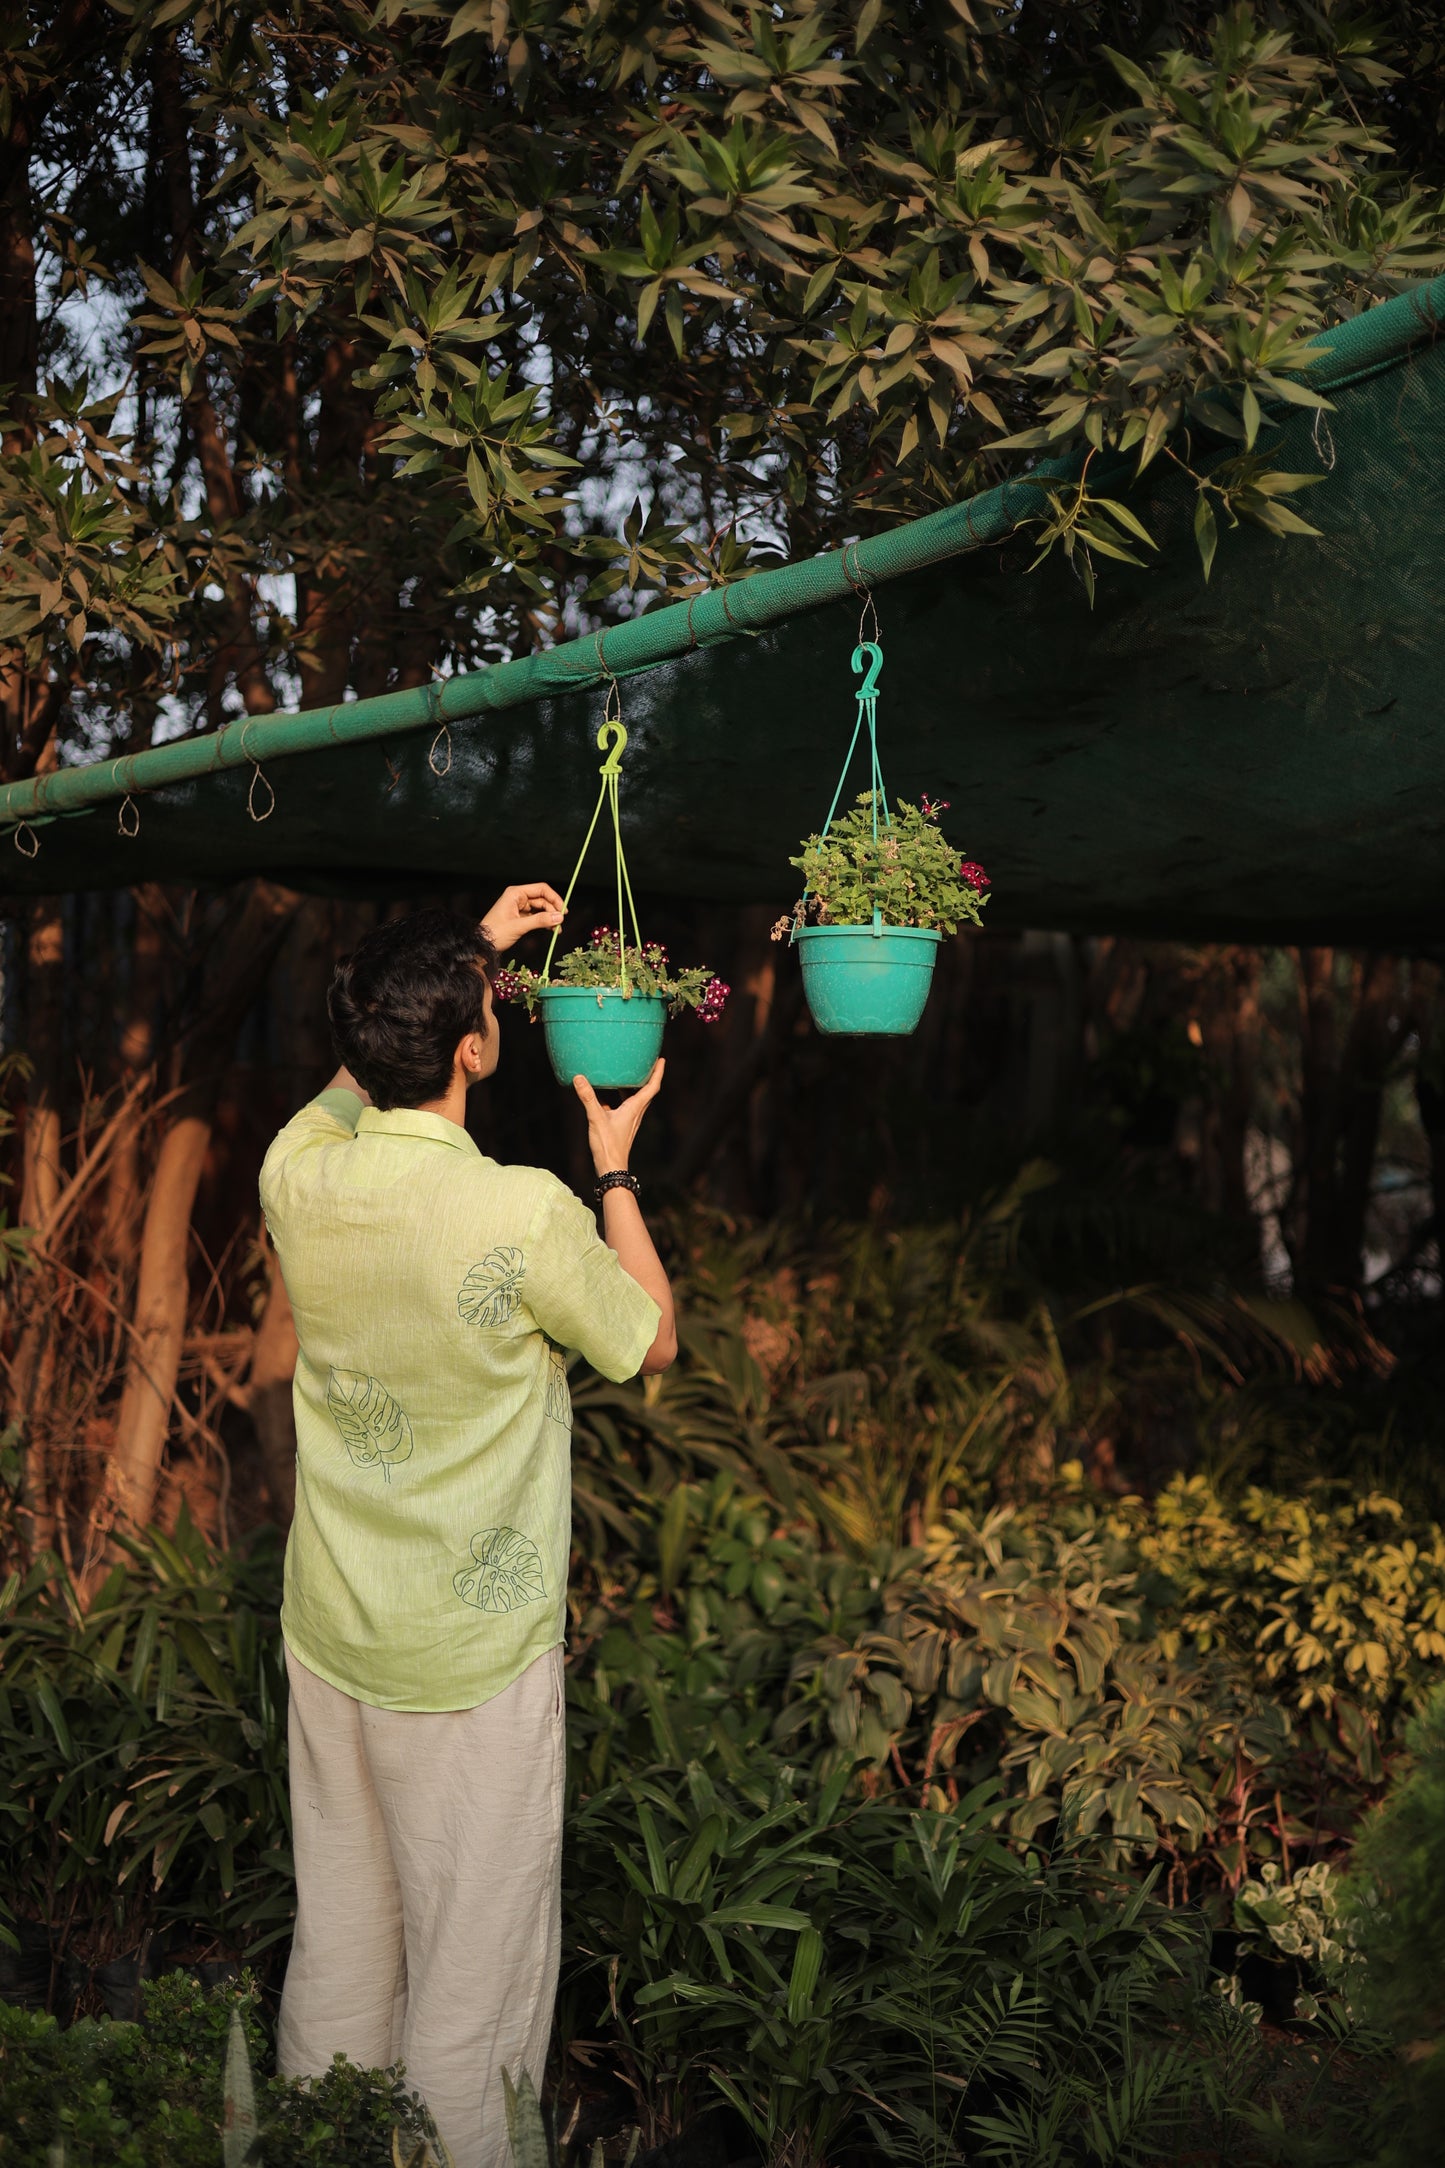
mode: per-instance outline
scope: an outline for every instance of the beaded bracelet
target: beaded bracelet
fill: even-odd
[[[626,1170],[615,1170],[604,1174],[600,1177],[596,1186],[595,1194],[599,1201],[603,1198],[608,1191],[617,1188],[624,1188],[640,1199],[640,1185],[636,1177]]]

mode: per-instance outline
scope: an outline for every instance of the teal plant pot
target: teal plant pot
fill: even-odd
[[[794,937],[799,949],[805,996],[815,1024],[824,1034],[858,1036],[906,1036],[916,1029],[926,1004],[941,937],[935,929],[821,925],[801,928]]]
[[[626,997],[618,990],[551,985],[538,993],[548,1053],[558,1082],[570,1086],[575,1075],[582,1074],[598,1090],[639,1086],[645,1081],[660,1052],[668,1006],[661,996],[636,994]]]

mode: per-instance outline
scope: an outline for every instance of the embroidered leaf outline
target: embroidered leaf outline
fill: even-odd
[[[484,1328],[493,1328],[508,1322],[522,1302],[520,1290],[525,1268],[524,1252],[518,1247],[503,1246],[491,1250],[482,1261],[469,1269],[458,1296],[458,1310],[464,1322]]]
[[[565,1359],[556,1349],[549,1349],[544,1404],[545,1414],[570,1432],[572,1428],[572,1408]]]
[[[413,1449],[413,1430],[406,1413],[378,1380],[366,1374],[331,1368],[328,1378],[327,1405],[353,1462],[362,1469],[381,1465],[384,1480],[389,1484],[391,1465],[410,1459]]]
[[[525,1535],[509,1527],[488,1529],[473,1536],[470,1545],[472,1560],[454,1576],[454,1588],[460,1599],[474,1607],[487,1612],[508,1612],[546,1597],[541,1559],[536,1547]]]

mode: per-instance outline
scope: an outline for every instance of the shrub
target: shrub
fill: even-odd
[[[264,1539],[251,1552],[215,1556],[184,1517],[174,1534],[131,1543],[84,1613],[67,1576],[44,1559],[0,1599],[0,1746],[8,1777],[0,1803],[0,1884],[6,1904],[67,1931],[91,1960],[134,1948],[145,1930],[169,1923],[202,1926],[207,1935],[257,1951],[289,1931],[291,1915],[284,1669],[278,1627],[280,1549]]]
[[[0,2096],[4,2103],[3,2157],[7,2168],[53,2168],[58,2156],[74,2168],[220,2168],[224,2064],[233,2011],[239,2008],[253,2065],[259,2066],[267,2053],[253,1985],[206,1994],[192,1982],[175,1976],[146,1989],[144,2025],[82,2019],[63,2032],[53,2018],[0,2006]],[[329,2072],[309,2088],[274,2078],[257,2078],[258,2158],[276,2163],[310,2162],[316,2168],[392,2168],[394,2130],[415,2143],[429,2134],[430,2125],[398,2073],[363,2072],[339,2056]]]
[[[1404,2076],[1394,2090],[1396,2110],[1383,2160],[1387,2168],[1420,2168],[1439,2159],[1440,2133],[1445,2126],[1445,1978],[1440,1957],[1445,1944],[1445,1688],[1437,1688],[1407,1733],[1411,1759],[1378,1812],[1365,1824],[1356,1850],[1348,1893],[1354,1937],[1363,1963],[1362,1988],[1365,2005],[1406,2047]]]
[[[1001,2168],[1122,2168],[1180,2158],[1230,2168],[1291,2158],[1359,2167],[1369,2108],[1351,2093],[1379,2086],[1378,2047],[1335,2012],[1275,2043],[1211,1989],[1200,1917],[1163,1906],[1149,1885],[1111,1877],[1092,1857],[1017,1848],[999,1837],[991,1786],[942,1811],[919,1812],[897,1793],[862,1802],[849,1797],[844,1771],[818,1791],[766,1756],[739,1756],[729,1774],[666,1762],[635,1770],[578,1806],[570,1830],[565,2031],[572,2036],[606,2025],[650,2137],[666,2136],[721,2094],[746,2121],[769,2168],[815,2168],[824,2161],[991,2162]],[[1284,2106],[1291,2120],[1283,2150],[1274,2136]]]

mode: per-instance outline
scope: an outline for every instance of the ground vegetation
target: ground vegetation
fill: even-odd
[[[1301,1386],[1282,1320],[1196,1289],[1117,1297],[1108,1365],[1088,1360],[1088,1318],[1040,1311],[969,1249],[975,1230],[833,1233],[825,1243],[692,1219],[674,1232],[686,1276],[687,1355],[675,1373],[632,1387],[574,1378],[577,1551],[571,1593],[566,1967],[551,2098],[569,2159],[723,2129],[739,2158],[794,2164],[863,2160],[1382,2162],[1424,2095],[1396,2058],[1414,1944],[1432,1919],[1426,1810],[1445,1587],[1445,1536],[1419,1505],[1321,1478],[1285,1493],[1233,1477],[1176,1476],[1151,1499],[1085,1477],[1087,1429],[1133,1382],[1171,1368],[1206,1430],[1243,1394],[1351,1394],[1349,1342],[1330,1349],[1341,1375]],[[0,1831],[17,1980],[64,2016],[133,2006],[148,1972],[250,1964],[274,1986],[291,1907],[275,1532],[219,1552],[184,1518],[172,1535],[130,1540],[87,1606],[54,1556],[11,1575],[0,1619],[0,1722],[12,1782]],[[84,2029],[73,2051],[13,2021],[11,2044],[45,2047],[37,2071],[104,2073],[105,2039]],[[1369,1819],[1412,1744],[1420,1761],[1376,1826]],[[385,2086],[353,2097],[375,2121],[395,2099]],[[1351,1886],[1345,1874],[1361,1824],[1373,1830]],[[50,2113],[60,2082],[34,2076],[34,2098]]]

